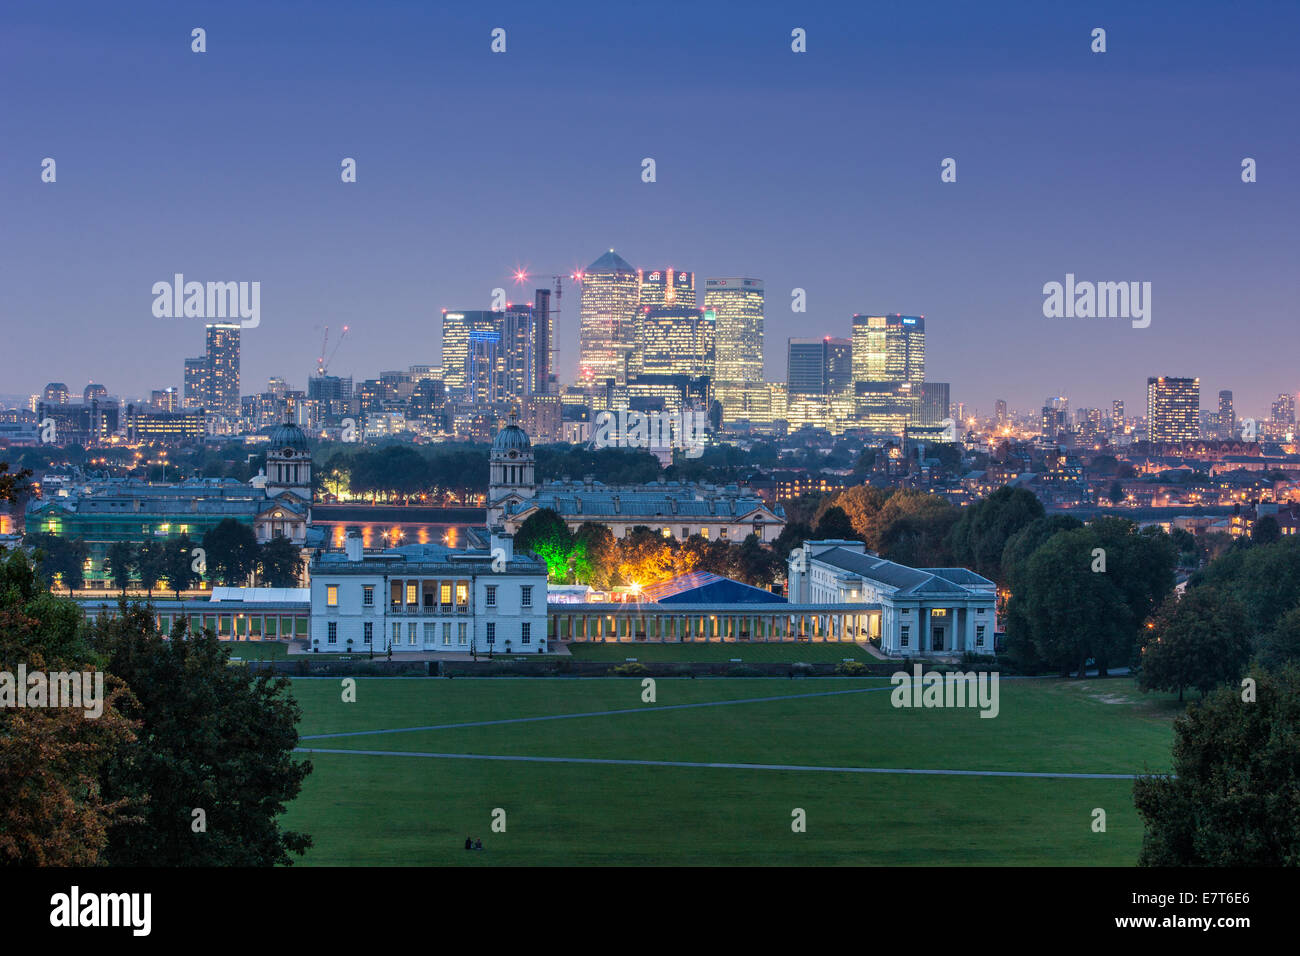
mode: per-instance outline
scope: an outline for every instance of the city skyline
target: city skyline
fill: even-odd
[[[1251,4],[1225,22],[1208,3],[1182,6],[1178,17],[1111,6],[1067,22],[1028,3],[996,21],[955,3],[924,13],[755,9],[740,23],[724,12],[693,8],[688,30],[621,12],[553,20],[546,12],[508,3],[495,15],[509,32],[508,53],[489,60],[490,21],[471,11],[378,10],[358,19],[327,3],[308,38],[290,11],[260,11],[255,44],[234,9],[205,14],[210,46],[202,57],[189,51],[189,23],[155,3],[114,15],[86,4],[57,29],[33,14],[13,24],[2,72],[11,90],[9,148],[0,160],[8,347],[0,358],[0,393],[31,395],[49,381],[103,381],[118,394],[181,386],[177,360],[195,353],[201,320],[153,317],[150,287],[180,271],[201,281],[261,281],[263,321],[243,334],[243,380],[305,382],[325,326],[353,328],[332,369],[359,380],[398,363],[437,363],[440,307],[489,308],[492,288],[512,289],[512,269],[568,273],[611,246],[642,269],[678,263],[700,276],[757,276],[766,286],[764,379],[784,381],[786,339],[803,334],[847,336],[854,312],[927,314],[933,328],[927,373],[971,406],[988,410],[999,397],[1025,412],[1062,390],[1079,406],[1140,405],[1149,375],[1199,376],[1207,394],[1232,388],[1239,408],[1266,410],[1278,391],[1297,388],[1283,357],[1257,343],[1284,336],[1295,316],[1287,255],[1300,179],[1289,174],[1298,147],[1294,124],[1276,123],[1296,102],[1285,28],[1300,12],[1269,9],[1277,30],[1249,29]],[[1153,284],[1152,325],[1141,330],[1120,319],[1044,319],[1042,287],[1067,275]],[[259,142],[252,154],[211,137],[163,134],[157,119],[190,111],[209,129],[237,129]],[[576,379],[579,297],[571,289],[558,320],[560,382]],[[673,106],[703,122],[699,146],[659,135],[644,119]],[[544,150],[446,149],[447,143],[493,142],[544,117]],[[842,64],[868,50],[879,67],[859,88],[844,85]],[[1105,55],[1088,49],[1094,19],[1110,31]],[[790,53],[791,26],[808,30],[808,53]],[[1241,182],[1242,157],[1259,161],[1259,182]],[[40,182],[42,158],[58,160],[57,182]],[[356,158],[357,182],[339,181],[343,158]],[[491,227],[531,222],[546,238]],[[941,182],[941,160],[956,158],[957,182]],[[806,291],[807,313],[790,311],[792,289]],[[260,64],[279,57],[286,73],[269,79]],[[656,182],[641,181],[643,158],[656,159]],[[93,57],[109,36],[121,58]],[[339,77],[330,63],[346,59],[360,68]],[[706,121],[711,116],[752,116],[752,123]],[[880,130],[899,147],[876,149]],[[705,58],[711,71],[680,69]]]

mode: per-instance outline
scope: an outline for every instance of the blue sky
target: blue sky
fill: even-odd
[[[440,308],[484,308],[518,263],[544,275],[585,265],[612,246],[635,265],[757,276],[767,283],[767,376],[783,380],[788,335],[847,335],[852,312],[894,311],[927,315],[929,379],[951,382],[953,398],[988,411],[999,396],[1026,410],[1062,393],[1078,408],[1121,398],[1141,412],[1147,375],[1200,375],[1205,407],[1221,387],[1234,389],[1241,414],[1260,413],[1277,392],[1300,387],[1291,354],[1297,315],[1295,254],[1300,162],[1295,3],[1109,3],[465,4],[449,11],[425,3],[139,3],[6,4],[0,16],[0,322],[0,394],[28,394],[57,379],[79,390],[92,379],[127,397],[181,382],[182,358],[202,353],[202,320],[154,318],[150,287],[180,271],[189,279],[261,281],[262,325],[243,334],[244,392],[259,391],[270,374],[303,388],[325,327],[352,326],[331,370],[360,377],[438,360]],[[1042,317],[1042,285],[1069,274],[1096,281],[1151,281],[1152,324]],[[561,318],[561,371],[568,380],[577,359],[577,290],[568,288]],[[340,183],[341,158],[357,159],[358,183]],[[807,290],[808,313],[790,312],[790,289]],[[808,53],[790,52],[792,28],[807,29]],[[1256,158],[1259,182],[1241,183],[1240,161]],[[207,29],[207,53],[190,52],[192,27]],[[942,158],[957,159],[957,183],[940,183]],[[1090,30],[1107,29],[1107,53],[1090,52]],[[507,53],[489,52],[492,28],[507,30]],[[56,158],[58,182],[40,182],[40,161]],[[641,182],[641,159],[656,159],[658,182]]]

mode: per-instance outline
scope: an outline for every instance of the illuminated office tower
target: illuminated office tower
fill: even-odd
[[[1147,425],[1149,441],[1160,443],[1194,441],[1199,438],[1199,423],[1200,395],[1198,378],[1181,378],[1161,376],[1148,378]]]
[[[761,390],[765,395],[767,390],[763,379],[764,289],[762,280],[741,277],[705,279],[704,308],[713,312],[716,318],[717,341],[716,352],[716,394],[728,418],[749,417],[749,408]]]
[[[590,386],[612,379],[618,384],[625,384],[627,362],[635,346],[635,321],[640,295],[640,276],[634,268],[611,249],[595,261],[583,274],[580,313],[578,382],[579,386]]]
[[[513,402],[522,403],[532,396],[537,382],[536,351],[537,337],[535,308],[528,304],[513,304],[508,306],[500,321],[500,334],[502,381],[501,386],[502,398]]]
[[[925,373],[925,316],[854,314],[852,321],[852,376],[858,425],[875,433],[897,435],[910,423],[919,424]]]
[[[713,377],[716,351],[716,323],[712,312],[696,308],[649,309],[644,308],[636,326],[636,347],[631,365],[636,376],[683,375],[692,378]]]
[[[213,323],[206,326],[206,407],[230,416],[238,416],[240,411],[240,325],[236,323]]]
[[[1233,392],[1229,390],[1221,390],[1218,394],[1218,433],[1221,438],[1228,439],[1236,437],[1236,420],[1233,399]]]
[[[640,283],[639,306],[643,312],[648,309],[696,308],[695,273],[669,268],[654,271],[639,270]]]
[[[1272,404],[1271,411],[1271,420],[1273,424],[1281,425],[1294,424],[1295,420],[1296,405],[1295,396],[1287,393],[1280,393]]]
[[[998,399],[995,403],[995,423],[997,427],[1003,427],[1009,424],[1008,406],[1006,400],[1002,399]]]
[[[1115,434],[1119,435],[1123,435],[1125,431],[1126,408],[1123,400],[1113,400],[1112,405],[1112,429]]]
[[[470,398],[467,376],[467,363],[469,359],[469,341],[471,332],[497,332],[499,346],[500,320],[503,313],[486,310],[444,310],[442,316],[442,356],[443,380],[449,397],[460,400]]]
[[[489,404],[504,399],[503,378],[503,361],[502,334],[499,328],[495,329],[471,328],[468,333],[467,354],[465,365],[466,384],[464,398],[476,405]]]

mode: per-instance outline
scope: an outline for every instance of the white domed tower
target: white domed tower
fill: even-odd
[[[289,421],[272,429],[267,453],[266,478],[265,488],[268,497],[274,497],[289,492],[310,503],[312,499],[311,454],[306,435],[300,427]]]
[[[533,498],[536,492],[534,455],[528,435],[517,423],[517,414],[512,411],[509,423],[495,436],[490,453],[490,471],[487,516],[489,527],[501,524],[507,506]]]

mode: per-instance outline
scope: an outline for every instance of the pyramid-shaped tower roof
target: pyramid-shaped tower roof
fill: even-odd
[[[612,248],[596,260],[584,271],[588,274],[597,273],[628,272],[635,273],[636,269],[614,251]]]

